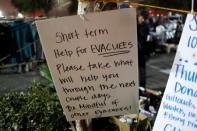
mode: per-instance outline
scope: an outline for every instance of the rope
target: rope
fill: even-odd
[[[148,7],[158,9],[171,11],[174,12],[185,13],[186,14],[191,13],[191,11],[183,10],[182,10],[171,8],[162,7],[150,5],[135,3],[131,3],[129,4],[135,6]],[[197,12],[192,12],[192,14],[197,14]]]
[[[144,7],[148,7],[158,9],[170,11],[175,12],[187,14],[192,12],[190,11],[186,10],[175,9],[173,8],[169,8],[157,6],[145,4],[143,4],[131,2],[126,1],[122,0],[96,0],[99,2],[109,2],[120,3],[127,4],[133,6]],[[193,14],[197,14],[197,12],[193,12],[191,13]],[[83,2],[84,1],[89,1],[87,0],[79,0]]]

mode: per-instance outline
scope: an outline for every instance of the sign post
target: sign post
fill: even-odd
[[[43,48],[52,77],[55,84],[56,90],[67,119],[69,121],[109,116],[120,115],[131,113],[137,113],[139,108],[138,101],[138,68],[136,24],[136,14],[135,9],[123,9],[121,10],[117,10],[98,13],[93,13],[85,15],[86,20],[82,20],[79,16],[74,16],[38,21],[36,23]]]
[[[195,12],[194,11],[194,0],[191,0],[191,13]]]

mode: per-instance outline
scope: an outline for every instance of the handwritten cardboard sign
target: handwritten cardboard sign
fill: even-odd
[[[138,67],[136,25],[136,13],[134,9],[124,9],[122,10],[118,10],[98,13],[94,13],[85,15],[83,20],[80,16],[74,16],[52,19],[40,21],[36,22],[41,41],[50,71],[62,106],[68,121],[83,119],[119,115],[130,113],[138,113]]]
[[[188,14],[186,21],[177,51],[173,65],[171,71],[165,92],[160,106],[159,112],[156,119],[154,126],[153,131],[197,131],[197,16],[191,15],[193,14]]]

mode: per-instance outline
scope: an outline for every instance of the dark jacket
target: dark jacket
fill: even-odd
[[[142,24],[138,24],[137,26],[138,46],[138,52],[139,62],[139,66],[145,66],[145,59],[146,51],[147,37],[149,33],[149,29],[147,25],[148,24],[143,23]]]

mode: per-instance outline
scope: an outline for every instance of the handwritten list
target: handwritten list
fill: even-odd
[[[197,93],[197,37],[197,15],[188,14],[186,21],[181,38],[179,44],[173,65],[171,71],[167,85],[160,107],[154,126],[153,131],[195,131],[197,130]]]
[[[80,16],[74,16],[45,20],[36,22],[36,23],[41,41],[47,61],[61,104],[66,115],[68,121],[109,116],[126,114],[131,113],[138,113],[138,72],[136,32],[136,14],[134,9],[123,9],[121,10],[110,11],[99,13],[85,14],[86,20],[81,19]]]

